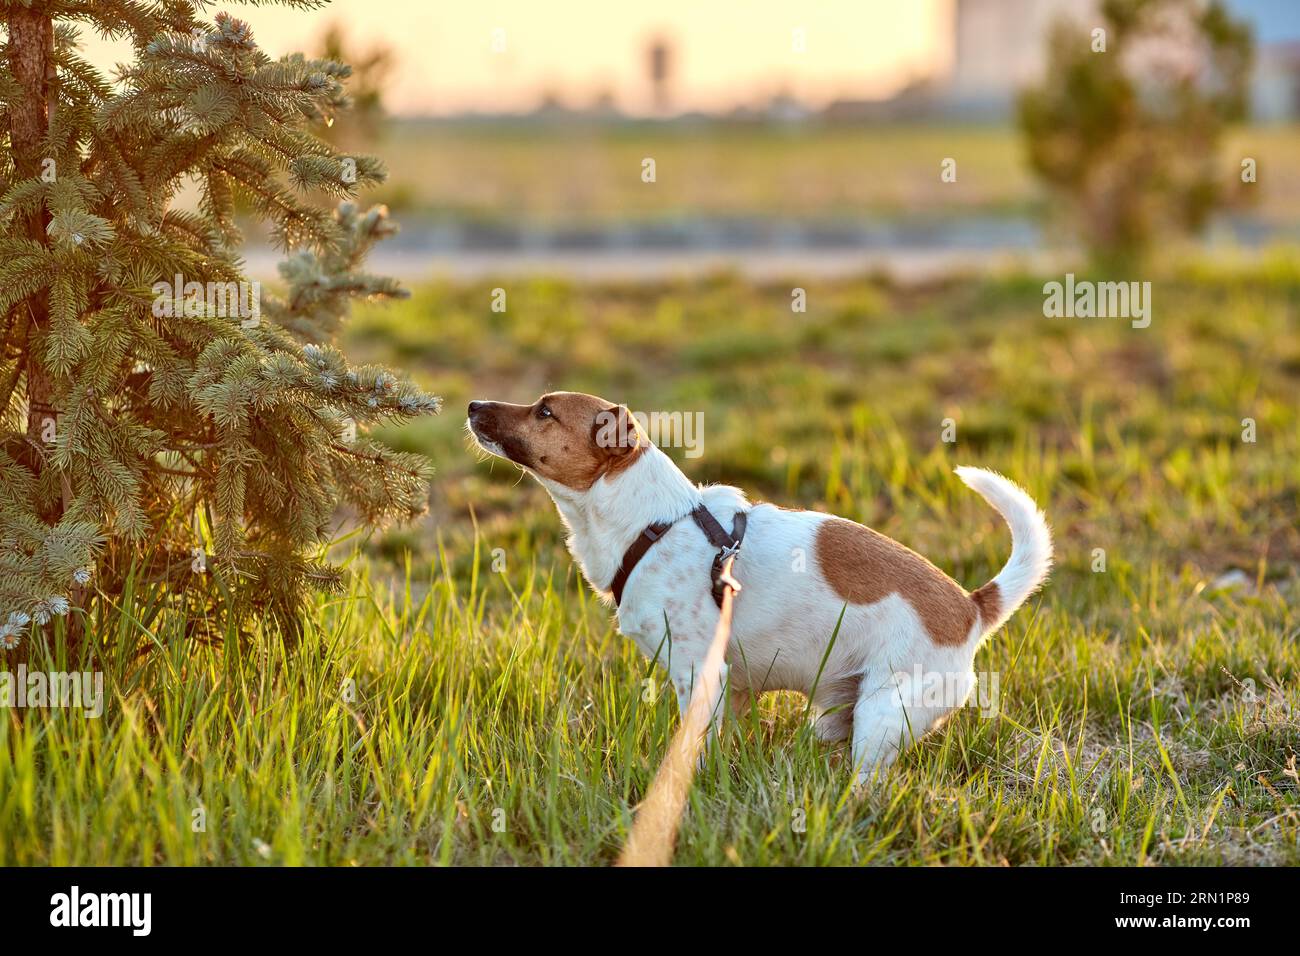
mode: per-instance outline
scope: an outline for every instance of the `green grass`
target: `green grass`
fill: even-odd
[[[1154,323],[1141,331],[1120,320],[1044,320],[1040,277],[970,278],[906,289],[877,280],[752,284],[728,277],[650,287],[578,286],[556,280],[425,287],[398,308],[364,310],[347,334],[353,355],[391,360],[448,398],[444,417],[388,436],[437,459],[429,523],[368,542],[349,592],[312,608],[305,643],[290,654],[270,640],[197,644],[173,618],[143,633],[132,606],[102,611],[90,663],[61,660],[62,645],[27,647],[29,668],[102,668],[110,703],[102,720],[56,709],[0,712],[0,863],[606,864],[613,860],[676,723],[676,701],[577,579],[546,496],[512,469],[476,462],[464,447],[462,406],[471,396],[529,401],[549,386],[595,391],[641,409],[703,412],[704,457],[678,460],[693,478],[741,483],[754,496],[857,518],[921,551],[969,587],[986,581],[1006,558],[1010,540],[998,517],[950,473],[956,463],[996,468],[1020,480],[1045,507],[1056,533],[1059,565],[1045,590],[979,652],[976,669],[999,675],[998,715],[964,709],[860,799],[851,795],[847,754],[811,738],[797,696],[769,696],[726,736],[695,783],[676,858],[679,864],[1299,863],[1300,607],[1300,259],[1280,255],[1242,270],[1189,265],[1154,277]],[[1252,587],[1214,588],[1228,569],[1244,570]],[[789,312],[791,285],[807,288],[809,312]],[[490,289],[508,287],[508,313],[490,312]],[[956,444],[939,440],[943,418],[957,422]],[[1240,439],[1245,417],[1256,419],[1257,442]],[[191,828],[201,806],[207,829]]]

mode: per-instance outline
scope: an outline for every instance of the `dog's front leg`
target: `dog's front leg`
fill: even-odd
[[[715,635],[716,615],[707,613],[713,607],[711,598],[704,592],[699,608],[661,608],[657,606],[626,603],[620,611],[620,631],[633,639],[648,656],[665,667],[677,697],[680,718],[684,721],[694,693],[698,690],[707,695],[708,720],[701,760],[721,728],[729,692],[729,666],[723,661],[715,682],[706,681],[704,666]]]

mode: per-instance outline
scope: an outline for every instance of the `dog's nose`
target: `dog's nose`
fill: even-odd
[[[471,401],[468,406],[468,412],[471,416],[487,403],[479,401]]]

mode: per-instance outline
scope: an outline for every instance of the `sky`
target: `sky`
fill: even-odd
[[[622,109],[641,114],[654,110],[647,49],[652,37],[666,37],[673,50],[671,105],[676,110],[719,110],[739,104],[756,105],[783,91],[817,106],[836,98],[878,98],[888,96],[911,79],[946,69],[950,10],[949,0],[659,0],[642,4],[631,0],[335,0],[322,10],[309,11],[218,2],[211,12],[224,10],[249,21],[259,44],[273,56],[297,50],[313,52],[327,22],[339,22],[358,51],[380,42],[394,49],[398,61],[386,95],[386,107],[399,114],[444,114],[468,111],[522,111],[535,107],[544,92],[552,92],[569,105],[586,106],[601,92],[609,92]],[[96,63],[125,60],[129,51],[88,39],[87,51]],[[797,51],[797,30],[802,30],[803,51]]]

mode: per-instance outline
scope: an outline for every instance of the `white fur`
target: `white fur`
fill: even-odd
[[[1027,493],[1005,477],[991,471],[964,466],[954,469],[961,480],[983,497],[1009,523],[1012,539],[1012,553],[1007,563],[992,582],[998,585],[1003,610],[997,620],[984,623],[984,636],[998,628],[1047,578],[1052,562],[1052,546],[1050,532],[1044,515]]]
[[[854,759],[860,782],[967,699],[974,687],[973,660],[978,643],[1007,619],[1044,579],[1051,563],[1050,536],[1042,514],[1026,494],[1005,478],[980,469],[960,468],[958,475],[1003,514],[1012,529],[1012,558],[996,578],[1003,600],[997,621],[976,621],[963,645],[938,646],[929,638],[915,609],[898,593],[873,603],[845,605],[818,569],[814,543],[819,525],[830,517],[817,512],[784,510],[768,504],[753,505],[735,573],[744,590],[737,599],[726,671],[733,708],[743,707],[753,693],[788,689],[811,695],[819,717],[817,730],[825,739],[843,739],[851,719]],[[694,486],[661,450],[651,446],[628,469],[581,492],[539,477],[555,501],[569,531],[568,546],[594,589],[612,602],[608,588],[626,550],[649,523],[677,520],[669,532],[647,552],[628,579],[618,613],[619,630],[666,667],[684,712],[696,669],[705,657],[719,613],[710,593],[710,566],[716,550],[687,515],[701,501],[728,530],[736,511],[750,506],[740,490],[725,486]],[[915,670],[954,676],[956,691],[935,704],[911,686]],[[827,648],[843,608],[843,621],[833,647]]]

